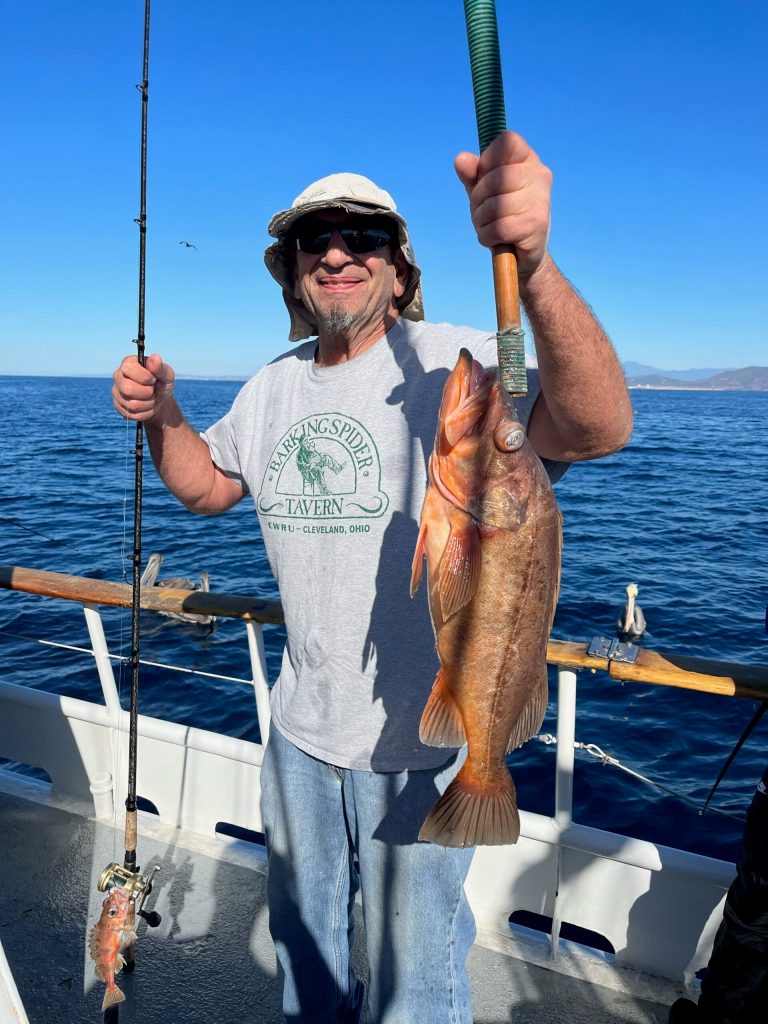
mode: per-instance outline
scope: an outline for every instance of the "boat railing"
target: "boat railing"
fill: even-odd
[[[557,763],[555,793],[555,819],[561,828],[567,828],[572,819],[573,775],[576,745],[575,734],[577,672],[600,671],[617,680],[669,686],[728,696],[768,700],[768,667],[763,667],[637,648],[631,661],[611,657],[608,644],[600,648],[608,653],[593,654],[594,642],[578,642],[549,639],[546,661],[558,671]],[[260,733],[265,741],[269,727],[269,690],[262,633],[264,624],[283,624],[284,618],[281,601],[221,593],[153,586],[141,588],[140,604],[143,611],[223,617],[241,620],[246,626]],[[114,711],[120,706],[112,665],[117,656],[109,653],[98,606],[132,607],[131,585],[16,566],[0,565],[0,588],[82,603],[91,641],[107,708]]]
[[[584,920],[601,935],[610,935],[617,962],[631,967],[630,983],[638,992],[637,969],[672,978],[690,978],[717,924],[717,909],[732,875],[732,864],[581,825],[573,821],[573,785],[577,744],[575,733],[578,673],[599,670],[616,680],[668,686],[749,699],[768,700],[768,668],[635,648],[630,659],[614,654],[614,644],[551,640],[547,649],[547,662],[557,668],[558,688],[554,814],[550,817],[521,811],[522,837],[513,860],[505,847],[485,848],[476,857],[466,886],[477,918],[479,939],[491,947],[502,948],[511,905],[523,906],[550,919],[548,960],[559,959],[561,922]],[[117,720],[122,714],[112,664],[116,657],[109,652],[99,611],[101,606],[130,607],[133,599],[130,585],[13,566],[0,566],[0,589],[78,602],[83,606],[107,711]],[[280,601],[164,587],[144,587],[141,593],[141,608],[147,611],[241,619],[247,633],[260,734],[265,743],[269,727],[269,694],[262,626],[284,622]],[[685,920],[674,918],[663,927],[675,929],[684,952],[675,954],[635,937],[636,928],[625,934],[628,910],[642,905],[642,913],[668,914],[670,875],[691,912]],[[596,870],[601,872],[599,885],[618,886],[609,918],[598,918],[592,896]],[[261,753],[242,755],[258,768]],[[602,984],[614,984],[598,969]],[[493,895],[486,883],[494,877]],[[654,886],[653,877],[668,879]],[[210,736],[202,744],[214,743]]]

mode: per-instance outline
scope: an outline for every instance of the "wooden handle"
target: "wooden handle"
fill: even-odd
[[[498,330],[502,331],[507,329],[520,327],[520,305],[516,255],[513,246],[498,246],[493,249],[493,272]]]

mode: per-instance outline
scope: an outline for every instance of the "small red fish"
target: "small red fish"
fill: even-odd
[[[112,1006],[125,1000],[125,996],[115,982],[115,976],[126,963],[120,951],[137,939],[133,930],[134,916],[132,912],[132,895],[127,889],[120,887],[113,887],[103,902],[99,921],[91,929],[89,936],[89,950],[91,957],[95,962],[95,972],[97,977],[106,983],[106,990],[102,1005],[102,1012]]]

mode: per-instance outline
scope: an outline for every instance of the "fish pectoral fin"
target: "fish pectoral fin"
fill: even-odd
[[[446,621],[472,599],[476,590],[482,562],[481,544],[477,527],[472,519],[467,516],[461,525],[452,524],[450,534],[440,561],[438,581],[438,590],[443,621]]]
[[[548,698],[548,679],[545,665],[540,679],[522,713],[513,727],[505,753],[509,754],[538,733],[547,710]]]
[[[420,721],[419,735],[422,743],[430,746],[445,747],[461,747],[466,741],[465,729],[462,714],[450,688],[442,666],[437,675]]]
[[[447,442],[452,447],[469,431],[478,419],[479,413],[483,410],[476,404],[469,403],[459,406],[446,416],[443,423],[443,431]]]
[[[410,596],[413,597],[417,590],[421,581],[423,562],[425,551],[427,529],[425,524],[421,524],[413,557],[410,588]]]

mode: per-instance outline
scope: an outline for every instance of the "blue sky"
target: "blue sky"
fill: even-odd
[[[263,266],[267,221],[311,181],[335,170],[358,170],[389,190],[409,220],[417,257],[424,270],[427,317],[495,329],[489,254],[477,245],[451,161],[456,152],[478,146],[461,0],[260,3],[230,0],[154,0],[150,78],[147,344],[184,374],[246,376],[287,347],[287,320],[277,288]],[[602,319],[621,357],[670,369],[768,364],[766,261],[766,4],[762,2],[549,2],[513,4],[497,0],[508,126],[521,132],[555,173],[551,253]],[[0,373],[90,374],[112,372],[136,334],[138,169],[143,1],[30,2],[6,6],[3,23],[4,165],[0,259]]]

